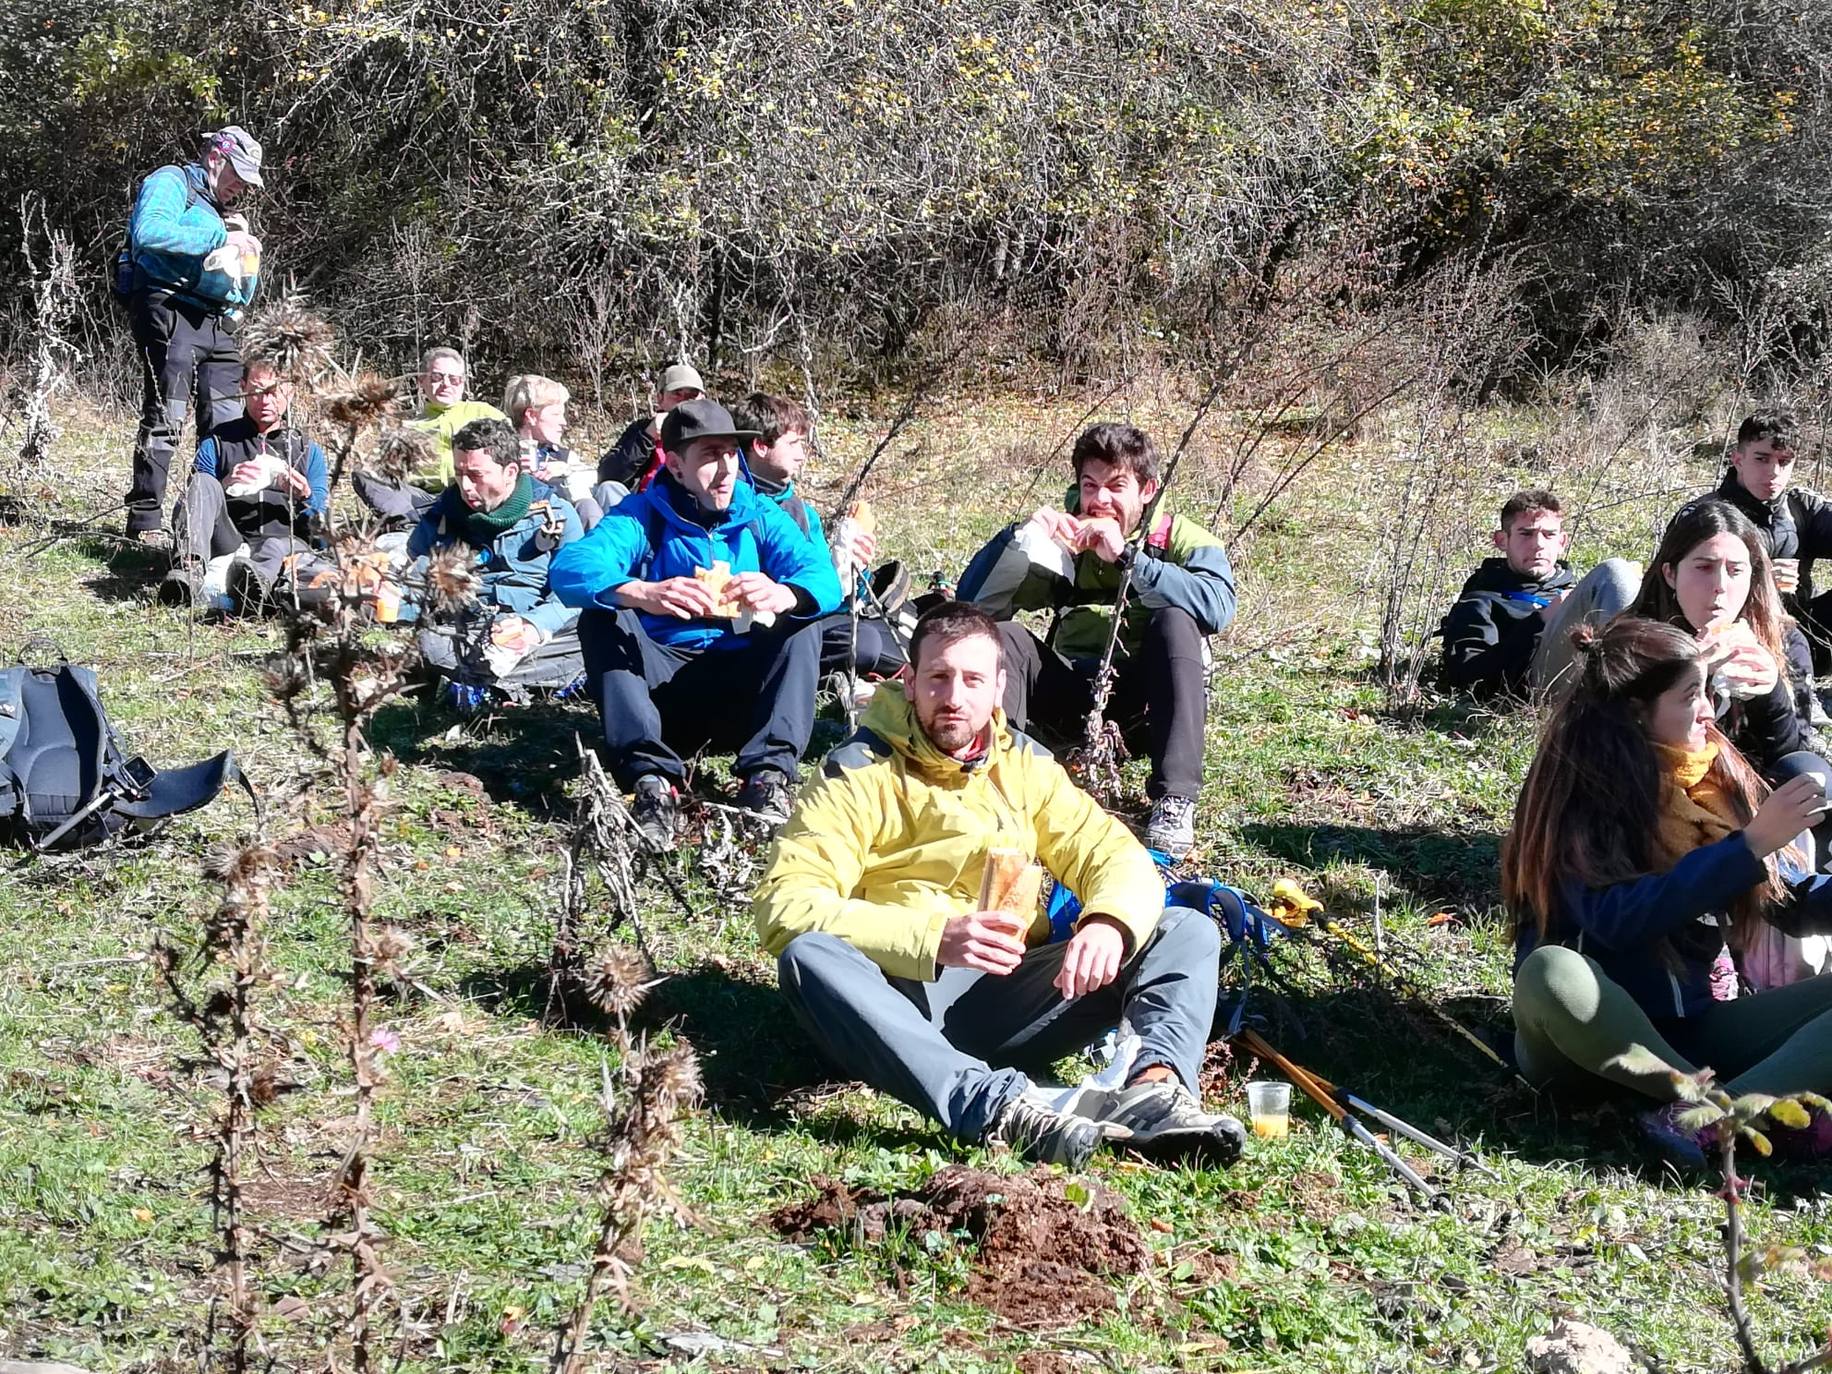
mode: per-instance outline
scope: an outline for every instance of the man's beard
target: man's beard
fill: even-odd
[[[977,728],[965,717],[944,718],[938,714],[928,718],[918,718],[924,733],[937,748],[947,754],[956,754],[967,748],[977,740],[984,728],[983,724]]]

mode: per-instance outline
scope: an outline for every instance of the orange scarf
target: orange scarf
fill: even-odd
[[[1691,851],[1725,838],[1741,827],[1727,794],[1710,775],[1711,766],[1718,756],[1719,744],[1708,741],[1701,749],[1694,751],[1655,742],[1654,747],[1662,773],[1657,840],[1663,860],[1662,871],[1670,868]]]

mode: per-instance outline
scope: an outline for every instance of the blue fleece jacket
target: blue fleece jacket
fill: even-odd
[[[255,433],[251,422],[243,418],[200,442],[194,462],[195,470],[215,477],[227,485],[236,465],[263,452],[271,452],[283,457],[306,477],[310,491],[301,509],[303,516],[314,517],[322,515],[328,504],[328,463],[321,446],[286,426],[262,436]],[[260,494],[258,501],[287,502],[286,494],[269,490]]]
[[[543,483],[535,481],[531,509],[521,520],[493,539],[488,547],[475,550],[480,581],[479,600],[501,611],[517,614],[551,638],[573,627],[577,620],[577,611],[562,603],[552,588],[551,575],[557,559],[555,550],[542,547],[537,538],[552,516],[560,520],[560,553],[581,539],[582,525],[574,508]],[[445,515],[449,495],[443,495],[411,533],[406,550],[418,574],[433,551],[462,541],[456,530],[448,530]]]
[[[1692,851],[1666,872],[1597,888],[1570,881],[1562,889],[1563,911],[1549,926],[1549,939],[1591,957],[1653,1019],[1691,1016],[1711,1004],[1710,970],[1723,945],[1724,930],[1708,922],[1767,876],[1765,868],[1740,831]],[[1531,922],[1522,922],[1516,937],[1515,969],[1539,942]],[[1677,955],[1671,965],[1658,951],[1663,942]]]
[[[832,613],[842,601],[837,579],[824,547],[815,545],[787,515],[741,480],[735,488],[731,505],[723,512],[703,512],[693,497],[664,470],[649,487],[623,500],[584,538],[560,551],[551,569],[553,591],[570,607],[618,609],[614,589],[630,581],[661,581],[725,562],[733,574],[759,571],[800,593],[796,614],[811,617]],[[746,643],[727,620],[687,620],[641,613],[642,626],[654,641],[692,650],[732,648]]]
[[[227,232],[220,212],[208,190],[204,170],[199,164],[165,166],[148,175],[141,184],[129,226],[138,288],[175,292],[218,310],[240,312],[253,300],[259,276],[237,281],[225,273],[204,271],[203,260],[226,241]]]

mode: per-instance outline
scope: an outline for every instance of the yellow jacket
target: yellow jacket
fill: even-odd
[[[1084,914],[1100,914],[1122,925],[1134,950],[1154,931],[1166,900],[1160,875],[1140,842],[1082,791],[1044,750],[1008,728],[1001,712],[993,720],[994,743],[985,760],[969,766],[943,755],[921,731],[899,684],[881,685],[852,740],[834,751],[800,796],[795,811],[776,841],[752,906],[760,937],[773,957],[801,932],[824,931],[849,942],[891,975],[931,982],[944,921],[976,909],[987,850],[999,846],[1024,849],[1080,898]],[[1031,946],[1048,940],[1049,920],[1040,913],[1026,937]]]

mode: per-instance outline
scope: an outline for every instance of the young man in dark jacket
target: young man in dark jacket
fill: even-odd
[[[786,515],[741,478],[740,445],[750,438],[716,402],[700,398],[670,410],[660,435],[665,466],[649,486],[620,502],[587,536],[562,550],[552,564],[550,583],[562,603],[583,610],[579,626],[589,685],[600,703],[610,770],[620,786],[634,791],[633,817],[642,833],[660,848],[672,844],[679,788],[687,776],[683,754],[705,743],[736,747],[734,770],[743,780],[738,804],[778,822],[787,818],[793,781],[812,732],[820,653],[818,618],[837,609],[841,596],[832,564]]]
[[[1124,572],[1132,570],[1132,592],[1116,650],[1112,715],[1129,733],[1143,736],[1152,764],[1147,793],[1152,802],[1146,844],[1176,859],[1193,847],[1195,803],[1201,784],[1205,737],[1207,637],[1227,628],[1235,612],[1234,576],[1223,545],[1201,525],[1180,516],[1161,515],[1136,548],[1132,541],[1159,483],[1158,454],[1149,436],[1129,424],[1099,424],[1079,436],[1070,459],[1076,480],[1069,510],[1041,509],[1025,523],[1009,526],[974,557],[959,582],[958,598],[976,603],[1001,623],[1007,679],[1004,710],[1019,730],[1035,726],[1078,743],[1093,702],[1093,681],[1111,634],[1114,603]],[[1057,614],[1047,644],[1009,617],[1020,610],[1049,610]]]
[[[1485,559],[1467,581],[1437,631],[1445,642],[1439,681],[1444,688],[1483,697],[1544,695],[1564,678],[1573,663],[1570,635],[1579,624],[1606,622],[1633,601],[1641,583],[1641,569],[1624,559],[1607,559],[1579,582],[1563,558],[1569,543],[1561,501],[1547,490],[1515,492],[1505,503],[1492,541],[1502,556]]]
[[[1765,536],[1784,610],[1798,623],[1811,648],[1812,670],[1822,674],[1832,665],[1832,589],[1815,596],[1814,565],[1818,559],[1832,557],[1832,502],[1814,492],[1790,486],[1796,461],[1797,430],[1793,417],[1779,412],[1760,412],[1747,417],[1740,426],[1727,470],[1715,494],[1744,512]]]
[[[647,484],[657,465],[658,442],[665,417],[676,405],[705,396],[704,380],[691,365],[680,363],[665,368],[658,380],[651,411],[632,422],[599,460],[597,479],[600,484],[612,483],[620,485],[625,492],[634,491]]]

